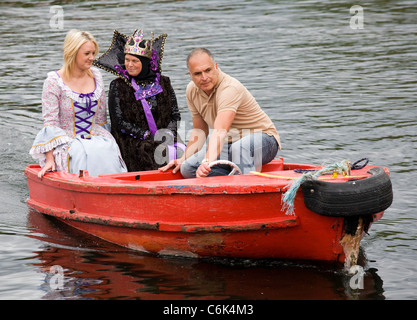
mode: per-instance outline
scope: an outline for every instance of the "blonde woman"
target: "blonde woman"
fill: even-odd
[[[93,60],[98,51],[98,44],[92,35],[88,32],[76,30],[69,30],[64,42],[64,65],[60,70],[49,72],[44,83],[42,98],[42,110],[44,126],[37,135],[30,152],[33,158],[38,159],[42,168],[38,175],[39,179],[48,171],[59,171],[77,173],[81,170],[88,170],[90,175],[95,176],[100,174],[126,172],[126,167],[121,157],[119,149],[113,137],[105,127],[107,120],[107,112],[106,99],[102,77],[98,69],[92,66]]]

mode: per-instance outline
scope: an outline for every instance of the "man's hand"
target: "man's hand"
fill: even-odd
[[[173,172],[173,174],[177,173],[180,169],[181,165],[182,164],[184,160],[183,157],[179,159],[177,159],[171,160],[168,164],[164,166],[159,168],[158,170],[164,172],[174,167],[172,174]]]
[[[198,178],[202,177],[206,177],[209,173],[211,170],[211,168],[209,166],[209,162],[203,161],[201,165],[198,168],[196,172],[196,177]]]

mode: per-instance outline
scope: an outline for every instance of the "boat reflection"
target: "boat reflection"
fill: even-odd
[[[35,253],[39,262],[35,264],[46,275],[42,288],[45,292],[44,299],[130,299],[153,300],[214,300],[218,299],[281,300],[285,299],[306,300],[384,299],[382,281],[375,270],[365,270],[363,281],[363,289],[352,289],[352,277],[340,266],[316,263],[303,263],[279,261],[264,261],[217,259],[205,260],[178,258],[169,258],[147,255],[120,247],[81,232],[29,208],[28,217],[29,237],[41,240],[41,245]],[[366,264],[365,254],[361,253],[359,265]],[[55,273],[54,266],[61,268],[63,274]],[[62,282],[55,282],[60,275]]]

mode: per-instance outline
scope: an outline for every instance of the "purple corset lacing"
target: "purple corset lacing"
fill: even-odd
[[[92,109],[97,106],[98,102],[91,99],[94,95],[93,91],[92,93],[82,94],[79,95],[80,98],[86,98],[86,106],[81,105],[75,101],[73,103],[76,108],[78,108],[78,112],[74,110],[75,119],[78,119],[75,121],[76,135],[81,134],[81,138],[85,138],[85,135],[81,133],[85,133],[90,136],[90,132],[92,124],[92,119],[96,113]],[[86,112],[86,114],[82,113]]]

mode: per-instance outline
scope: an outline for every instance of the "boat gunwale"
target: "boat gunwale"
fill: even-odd
[[[243,194],[284,192],[291,184],[292,180],[302,175],[292,171],[296,168],[321,168],[321,166],[288,163],[284,165],[284,170],[278,171],[271,171],[272,177],[258,176],[254,174],[205,178],[186,179],[179,177],[174,179],[141,181],[125,180],[117,179],[117,177],[124,176],[133,177],[138,174],[147,175],[163,175],[172,174],[172,172],[161,173],[157,171],[131,172],[118,174],[104,175],[97,177],[90,176],[85,171],[83,177],[70,173],[57,172],[49,173],[40,180],[37,176],[37,172],[40,167],[39,165],[28,165],[25,170],[25,174],[27,178],[51,187],[67,190],[75,192],[109,194],[114,195],[126,194],[151,195],[192,194],[198,195],[221,194]],[[345,182],[351,179],[355,179],[355,176],[341,177],[336,181],[329,177],[329,181],[338,182]],[[372,166],[367,166],[361,173],[370,176],[372,175],[366,173]],[[282,176],[285,171],[290,174],[286,177]]]

